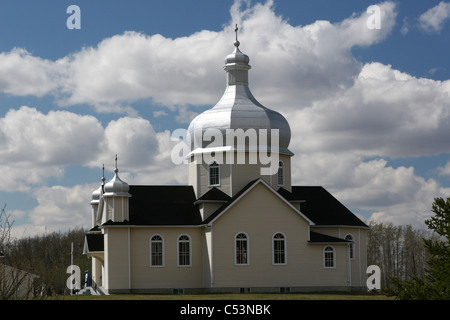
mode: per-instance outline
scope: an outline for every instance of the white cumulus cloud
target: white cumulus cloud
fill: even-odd
[[[421,78],[416,78],[385,65],[378,63],[365,64],[352,86],[339,92],[328,98],[315,101],[311,107],[296,111],[289,111],[288,115],[297,125],[293,127],[293,147],[303,152],[326,150],[330,152],[337,152],[341,151],[354,152],[367,157],[375,156],[390,157],[434,155],[448,152],[450,129],[450,81],[437,81]]]
[[[419,24],[422,30],[429,32],[435,32],[437,33],[441,31],[444,26],[446,21],[450,18],[450,3],[442,1],[439,4],[423,13],[419,18]]]
[[[348,206],[371,212],[374,219],[404,223],[420,223],[428,214],[433,198],[448,193],[436,180],[419,177],[413,167],[390,167],[387,159],[398,157],[421,156],[448,153],[449,139],[450,81],[437,81],[415,77],[378,62],[363,64],[352,55],[354,46],[371,46],[387,38],[396,23],[396,5],[391,2],[379,3],[383,22],[379,31],[367,28],[367,12],[356,13],[340,22],[319,21],[303,26],[294,26],[275,13],[273,1],[252,5],[245,1],[235,1],[230,11],[232,18],[219,32],[203,30],[188,36],[173,39],[131,31],[105,39],[94,47],[86,47],[56,61],[42,59],[20,49],[0,54],[0,91],[13,95],[54,95],[60,105],[68,108],[77,104],[91,104],[99,112],[127,112],[128,116],[115,119],[102,125],[97,118],[64,111],[51,111],[45,114],[34,108],[24,107],[7,112],[0,120],[0,169],[3,181],[0,185],[8,190],[32,191],[39,205],[25,213],[36,228],[72,226],[76,217],[90,224],[89,195],[101,183],[98,175],[98,184],[66,186],[45,186],[45,180],[52,177],[62,177],[66,168],[73,164],[90,167],[107,167],[106,179],[111,179],[117,153],[121,179],[131,184],[187,184],[187,167],[173,165],[170,156],[173,145],[169,131],[156,132],[151,122],[139,116],[132,102],[148,99],[155,108],[155,117],[177,109],[179,123],[185,123],[196,111],[195,105],[215,105],[225,88],[224,57],[234,49],[234,22],[239,24],[240,49],[250,57],[250,86],[256,98],[265,106],[282,112],[289,121],[292,129],[291,150],[296,154],[292,160],[294,184],[323,185]],[[442,2],[440,12],[430,11],[422,20],[439,31],[447,18],[441,11],[448,6]],[[440,169],[442,176],[449,173],[448,165]]]
[[[272,1],[243,8],[245,2],[236,1],[231,10],[232,20],[219,32],[203,30],[189,36],[172,39],[158,34],[152,35],[129,31],[105,39],[94,47],[86,47],[54,62],[36,57],[20,48],[0,55],[0,90],[15,95],[36,95],[53,94],[61,107],[87,103],[92,105],[100,112],[126,112],[132,116],[138,114],[129,103],[145,99],[169,108],[180,106],[207,105],[216,103],[225,85],[223,66],[225,56],[233,51],[234,33],[234,23],[238,21],[241,50],[250,56],[251,64],[257,66],[251,71],[250,78],[255,91],[263,102],[280,104],[284,106],[297,107],[301,96],[301,104],[307,104],[326,92],[333,93],[339,88],[351,85],[362,65],[352,57],[351,49],[355,46],[370,46],[386,38],[392,30],[396,18],[395,5],[391,2],[379,3],[383,24],[381,30],[370,30],[366,24],[368,17],[366,11],[335,24],[322,20],[306,26],[293,26],[274,12],[274,5]]]
[[[33,95],[39,97],[49,94],[56,90],[64,69],[59,63],[33,56],[29,52],[24,49],[19,48],[15,48],[7,53],[4,52],[0,53],[0,91],[10,94],[20,96]]]
[[[50,111],[47,115],[34,108],[24,106],[17,110],[10,109],[0,121],[0,165],[3,182],[0,186],[0,191],[3,187],[6,191],[19,190],[28,190],[30,185],[42,184],[48,177],[61,177],[64,173],[64,168],[69,165],[86,163],[97,150],[104,133],[101,124],[95,117],[87,115],[80,115],[66,111]]]

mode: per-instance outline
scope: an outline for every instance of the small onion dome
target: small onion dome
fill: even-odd
[[[93,192],[91,196],[91,204],[98,204],[99,202],[100,197],[102,192],[102,186],[101,186]]]
[[[129,189],[129,185],[125,182],[120,179],[118,174],[117,161],[117,155],[116,158],[116,167],[114,171],[115,173],[114,177],[108,182],[105,184],[104,189],[105,194],[104,195],[105,197],[112,196],[132,196],[128,193]]]
[[[129,195],[128,193],[129,189],[129,185],[125,182],[120,179],[118,175],[118,171],[116,168],[114,177],[110,181],[105,184],[104,188],[105,192],[105,196],[114,195],[123,195],[121,196]]]
[[[239,41],[237,41],[233,44],[235,45],[235,50],[225,58],[225,66],[234,64],[246,66],[247,66],[249,70],[250,66],[248,65],[250,60],[248,55],[247,55],[243,53],[239,50]]]
[[[98,204],[101,196],[103,192],[103,187],[105,183],[104,170],[104,166],[103,164],[102,171],[103,172],[102,179],[102,185],[92,193],[91,198],[91,205]]]

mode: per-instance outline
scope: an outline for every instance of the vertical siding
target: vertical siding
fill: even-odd
[[[161,288],[197,288],[202,287],[203,274],[202,273],[203,266],[202,247],[202,234],[200,228],[190,228],[174,227],[172,228],[156,227],[154,228],[135,228],[131,230],[131,289],[138,289]],[[192,256],[191,267],[181,267],[177,266],[177,239],[182,234],[188,234],[191,239],[191,244]],[[150,266],[150,239],[154,234],[158,234],[162,236],[164,240],[164,251],[165,259],[163,267],[158,267]]]
[[[212,235],[211,228],[206,228],[202,233],[203,239],[202,243],[203,253],[203,288],[211,288],[213,280],[212,266],[213,268],[212,247],[213,243],[212,242]]]
[[[220,186],[216,187],[232,197],[251,181],[260,178],[264,180],[276,190],[280,187],[277,183],[277,173],[271,176],[267,175],[261,175],[261,167],[266,167],[269,165],[261,165],[257,156],[258,163],[254,164],[250,164],[249,153],[245,153],[245,164],[240,163],[243,162],[237,158],[238,156],[235,152],[234,157],[233,164],[223,156],[222,164],[220,164]],[[201,157],[197,157],[197,163],[191,162],[189,166],[189,181],[193,185],[198,198],[210,189],[208,178],[208,167],[209,163],[203,162]],[[285,183],[283,187],[288,190],[291,190],[291,156],[283,155],[279,155],[279,160],[282,160],[284,164],[285,175]],[[278,164],[276,166],[278,169]]]
[[[189,184],[193,186],[194,190],[195,194],[196,192],[196,196],[198,199],[201,195],[199,189],[198,191],[198,187],[197,166],[195,162],[191,161],[188,166],[188,178]]]
[[[113,219],[113,205],[112,203],[113,199],[111,198],[105,198],[106,206],[106,213],[104,222],[108,221]]]
[[[336,250],[336,269],[323,269],[323,245],[308,245],[309,224],[290,207],[277,197],[264,185],[258,184],[213,224],[214,287],[231,287],[316,286],[347,286],[347,274],[346,246],[340,245],[334,246]],[[249,247],[250,261],[249,265],[242,266],[234,264],[234,237],[239,232],[245,232],[249,238]],[[272,265],[272,235],[277,232],[282,232],[286,235],[287,251],[287,265]]]
[[[355,258],[350,261],[351,286],[356,287],[362,287],[366,286],[366,282],[367,276],[366,272],[367,266],[367,229],[363,228],[349,227],[335,226],[337,227],[326,226],[328,227],[312,227],[312,230],[316,231],[320,233],[344,239],[347,234],[351,234],[354,239],[354,250]]]
[[[105,234],[105,269],[108,270],[105,281],[105,288],[109,290],[114,289],[129,289],[129,253],[128,232],[128,228],[108,228]]]

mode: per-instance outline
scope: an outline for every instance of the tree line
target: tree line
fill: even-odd
[[[392,279],[408,280],[414,277],[424,278],[428,260],[431,256],[424,246],[423,239],[432,239],[436,240],[439,236],[431,230],[414,228],[410,225],[395,225],[391,223],[377,223],[371,222],[369,226],[367,248],[367,261],[368,265],[376,265],[380,267],[381,273],[381,288],[389,287],[392,283]]]
[[[70,275],[67,273],[67,269],[72,263],[79,266],[82,273],[86,270],[90,269],[90,264],[87,256],[83,254],[84,237],[86,230],[80,228],[62,232],[55,232],[19,239],[11,242],[7,253],[5,263],[36,275],[40,278],[35,279],[34,285],[35,295],[40,296],[52,296],[67,293],[66,286],[66,281]],[[73,257],[71,250],[73,242]],[[83,273],[81,276],[83,281]]]
[[[86,270],[90,270],[90,262],[86,255],[83,255],[84,238],[86,230],[79,228],[74,229],[63,232],[54,232],[17,239],[11,238],[11,230],[13,227],[13,223],[3,207],[0,213],[0,299],[24,298],[16,296],[15,291],[28,279],[27,275],[32,275],[33,283],[28,289],[34,291],[27,293],[24,297],[28,298],[32,296],[45,297],[63,294],[68,292],[66,285],[66,281],[70,275],[66,272],[72,261],[74,265],[78,265],[82,273]],[[1,266],[8,266],[8,269],[2,268]],[[73,244],[73,254],[72,251],[72,242]]]
[[[442,300],[450,300],[450,198],[445,199],[441,198],[435,198],[432,208],[433,215],[428,219],[424,220],[427,227],[437,235],[434,239],[432,238],[423,239],[423,245],[429,255],[427,262],[427,266],[423,277],[413,275],[408,279],[392,278],[392,285],[388,286],[384,291],[388,296],[394,296],[398,299],[433,300],[437,299]]]

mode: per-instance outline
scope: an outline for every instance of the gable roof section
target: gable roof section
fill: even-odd
[[[84,254],[91,252],[103,252],[104,250],[104,235],[100,233],[87,233],[85,236]]]
[[[289,206],[296,212],[311,224],[314,225],[314,222],[301,212],[299,211],[290,203],[263,180],[261,179],[256,179],[249,183],[237,193],[232,197],[231,197],[229,201],[223,205],[213,213],[206,219],[204,221],[205,224],[211,224],[243,197],[252,189],[258,184],[260,183],[267,187],[271,191],[272,191],[274,195],[284,202]]]
[[[281,188],[278,191],[287,201],[306,200],[301,204],[300,211],[318,226],[322,225],[325,226],[348,226],[369,227],[357,217],[339,201],[321,186],[292,186],[292,193],[286,190]]]
[[[129,224],[134,225],[200,225],[202,222],[201,216],[197,206],[193,203],[197,200],[192,186],[143,186],[131,185],[129,191],[132,196],[129,200]]]
[[[327,235],[312,231],[310,231],[310,239],[308,242],[312,244],[316,243],[319,244],[327,243],[331,244],[332,243],[337,244],[341,244],[351,243],[351,241]]]
[[[199,198],[197,200],[198,203],[203,202],[228,202],[231,198],[231,197],[222,191],[215,187],[213,187]]]
[[[225,210],[229,207],[251,188],[251,187],[255,185],[257,180],[252,180],[237,193],[234,196],[230,198],[228,202],[224,204],[213,213],[206,219],[203,221],[206,225],[210,223],[214,220]]]

